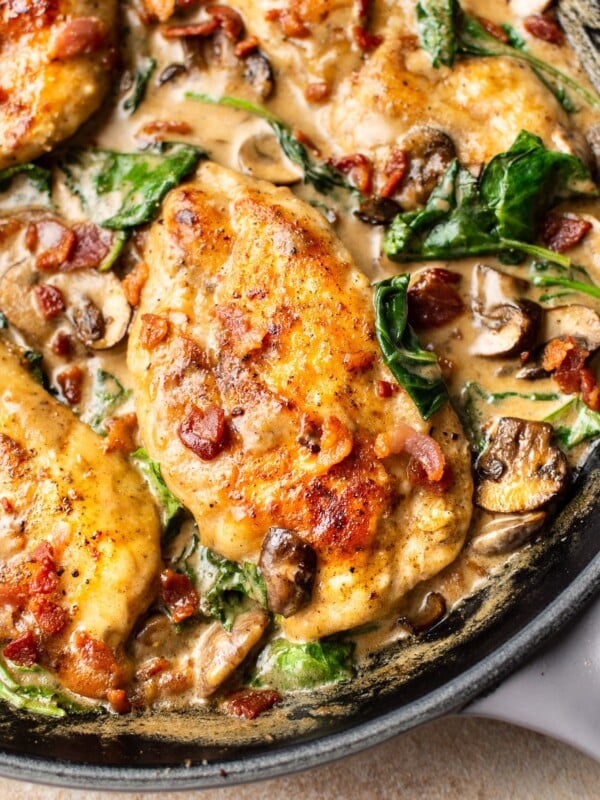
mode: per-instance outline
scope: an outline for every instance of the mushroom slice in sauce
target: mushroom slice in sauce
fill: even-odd
[[[244,660],[261,638],[269,623],[269,616],[262,608],[254,608],[238,615],[233,624],[231,631],[227,631],[221,623],[215,623],[208,628],[199,644],[198,669],[200,679],[201,696],[210,697]]]
[[[275,527],[270,529],[263,541],[259,564],[266,585],[269,610],[288,618],[298,611],[310,601],[317,563],[315,550],[291,530]]]
[[[436,187],[452,161],[456,156],[456,149],[452,140],[445,132],[430,126],[415,126],[408,131],[399,144],[400,148],[407,153],[409,160],[408,170],[402,182],[402,189],[400,195],[400,201],[403,208],[409,210],[425,204],[431,193]]]
[[[87,346],[97,350],[110,348],[122,340],[126,333],[131,315],[131,308],[118,278],[113,273],[103,273],[90,269],[61,273],[45,274],[37,271],[31,258],[10,268],[0,281],[0,307],[9,322],[25,336],[29,343],[41,346],[48,341],[57,326],[59,316],[48,319],[41,313],[35,298],[34,288],[43,285],[57,289],[64,299],[66,317],[71,323],[79,339]],[[28,292],[32,302],[22,302]],[[59,320],[64,321],[62,314]]]
[[[244,173],[259,179],[268,181],[276,185],[288,185],[299,182],[302,177],[302,171],[291,162],[284,154],[275,136],[269,132],[249,136],[241,145],[238,152],[238,162],[241,169]]]
[[[510,417],[500,417],[492,420],[485,431],[488,439],[487,446],[477,460],[476,473],[477,477],[475,499],[477,505],[489,511],[505,513],[530,511],[542,507],[559,494],[566,486],[568,475],[566,455],[552,442],[553,431],[552,426],[546,423]]]
[[[572,336],[591,353],[600,347],[600,317],[597,311],[580,304],[573,304],[564,306],[556,306],[545,311],[542,324],[540,339],[545,342],[558,338]]]
[[[472,539],[471,546],[475,552],[488,556],[506,554],[516,549],[530,540],[543,524],[547,515],[545,511],[539,510],[520,514],[509,514],[492,517],[481,525],[480,532]]]
[[[472,308],[475,321],[480,328],[472,350],[473,354],[488,357],[511,357],[531,348],[536,340],[542,314],[542,308],[535,303],[526,299],[519,299],[519,295],[525,290],[527,283],[484,264],[479,264],[474,268],[472,284]]]

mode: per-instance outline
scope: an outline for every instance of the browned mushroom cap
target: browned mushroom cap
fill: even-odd
[[[268,605],[270,610],[287,618],[294,614],[310,601],[317,563],[316,553],[312,547],[291,530],[275,527],[270,529],[263,541],[259,562],[259,566],[266,584]]]
[[[477,505],[489,511],[505,513],[530,511],[541,507],[557,496],[566,486],[568,475],[567,460],[563,453],[552,441],[553,431],[552,426],[546,423],[509,417],[502,417],[493,419],[484,431],[489,441],[478,460],[476,466],[477,481],[475,498]]]
[[[456,156],[456,149],[452,140],[445,132],[430,126],[415,126],[408,131],[399,144],[400,149],[407,153],[409,159],[408,170],[402,182],[402,189],[399,200],[403,208],[409,210],[425,204],[431,193],[437,186],[450,164]]]
[[[486,521],[480,526],[477,535],[471,540],[471,546],[474,551],[483,555],[495,555],[506,554],[516,549],[530,540],[543,524],[547,515],[543,509],[519,514],[513,514],[495,515]]]
[[[212,695],[243,661],[261,638],[269,623],[269,616],[264,609],[257,607],[237,615],[230,632],[226,630],[221,623],[217,622],[210,626],[202,638],[199,649],[198,666],[201,694],[205,697]]]
[[[472,308],[475,322],[480,329],[472,350],[473,354],[489,357],[511,357],[531,348],[536,340],[542,314],[541,307],[529,300],[519,298],[528,285],[523,281],[483,264],[479,264],[474,268],[472,282]]]
[[[302,179],[302,170],[291,162],[284,154],[274,134],[270,133],[263,133],[250,136],[241,143],[238,153],[238,161],[241,171],[258,179],[265,180],[277,185],[289,185],[296,183]]]
[[[545,311],[540,334],[540,340],[546,342],[553,339],[571,336],[582,346],[590,352],[597,350],[600,346],[600,315],[594,310],[579,303],[565,306],[556,306]]]

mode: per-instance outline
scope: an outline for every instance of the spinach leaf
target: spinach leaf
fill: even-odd
[[[567,267],[571,264],[568,257],[533,244],[540,222],[553,205],[570,196],[597,196],[587,169],[577,158],[568,154],[547,150],[540,138],[526,131],[521,131],[509,151],[497,155],[487,164],[478,180],[456,160],[451,163],[423,210],[399,213],[385,233],[383,245],[384,253],[392,260],[405,262],[423,260],[447,259],[489,254],[503,256],[508,263],[518,263],[525,254]]]
[[[456,55],[457,45],[455,30],[455,19],[458,7],[456,0],[420,0],[416,6],[417,29],[421,47],[430,54],[433,66],[437,68],[441,64],[452,67]]]
[[[304,176],[304,182],[313,186],[318,191],[324,194],[330,194],[338,188],[344,189],[355,195],[361,195],[356,187],[346,179],[343,174],[326,162],[315,161],[310,154],[306,146],[297,139],[292,130],[287,127],[284,122],[266,108],[246,100],[226,95],[219,98],[215,98],[205,94],[197,93],[186,93],[186,98],[215,105],[220,105],[241,110],[264,119],[271,127],[285,155],[294,163],[302,168]]]
[[[206,547],[200,546],[193,552],[187,554],[184,560],[187,573],[193,580],[201,596],[200,611],[207,616],[217,618],[229,631],[238,614],[248,606],[248,600],[257,603],[263,607],[267,607],[266,587],[257,565],[248,562],[240,563],[228,560]]]
[[[148,56],[143,56],[139,61],[136,67],[131,88],[129,92],[122,102],[122,109],[130,115],[134,113],[142,101],[145,95],[149,81],[156,68],[157,63],[155,58]]]
[[[410,278],[409,274],[401,274],[385,280],[375,285],[374,301],[376,317],[375,326],[377,340],[386,364],[398,382],[408,393],[415,403],[423,419],[428,419],[448,401],[448,395],[435,354],[422,348],[417,337],[407,321],[407,291]]]
[[[149,221],[154,215],[164,195],[181,181],[205,155],[204,151],[192,145],[176,143],[162,145],[161,152],[122,153],[97,149],[74,149],[68,152],[60,166],[65,175],[67,187],[80,198],[85,209],[95,223],[103,227],[118,230],[125,230]]]
[[[43,359],[42,353],[32,350],[25,350],[23,353],[23,358],[28,369],[35,381],[46,388],[48,388],[48,382],[42,367]]]
[[[600,413],[589,408],[581,399],[577,397],[567,403],[556,411],[546,417],[544,421],[551,423],[555,429],[555,435],[560,445],[567,449],[573,448],[582,442],[600,435]]]
[[[265,648],[259,657],[251,682],[255,686],[267,686],[280,691],[289,691],[314,688],[321,685],[349,680],[354,677],[355,671],[353,660],[354,644],[349,642],[340,643],[330,642],[295,643],[282,639],[276,639]]]
[[[165,527],[183,507],[182,503],[178,499],[171,491],[165,483],[159,463],[151,459],[146,449],[141,447],[130,455],[137,461],[140,470],[150,485],[162,509],[162,520]]]
[[[49,686],[33,684],[20,684],[13,678],[6,665],[0,658],[0,698],[15,708],[40,715],[57,718],[64,717],[68,713],[98,713],[101,709],[96,706],[85,706],[77,703],[63,693]],[[43,674],[44,670],[39,669],[25,671],[29,672],[36,671]],[[25,670],[18,668],[20,672]]]
[[[550,287],[555,286],[561,287],[572,292],[579,292],[600,299],[600,287],[593,283],[591,278],[585,269],[574,264],[568,269],[563,269],[542,259],[533,261],[530,267],[530,278],[533,285],[542,287],[546,286]],[[549,296],[545,296],[539,300],[548,299]],[[573,276],[578,273],[578,277]]]
[[[107,417],[130,397],[131,390],[126,389],[114,375],[101,369],[94,374],[93,401],[90,411],[90,418],[85,420],[93,430],[102,435],[106,435],[104,423]]]
[[[10,188],[10,196],[6,198],[6,203],[0,198],[0,208],[8,207],[12,210],[16,207],[35,206],[52,207],[52,178],[51,171],[32,163],[10,166],[0,171],[0,194],[5,194]]]

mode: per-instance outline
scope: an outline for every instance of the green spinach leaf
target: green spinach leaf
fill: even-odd
[[[137,461],[140,470],[147,480],[151,487],[162,509],[162,517],[163,525],[166,527],[175,516],[183,507],[182,503],[178,499],[171,491],[165,483],[159,463],[151,459],[146,449],[142,447],[131,454],[131,457]]]
[[[99,713],[102,709],[97,706],[86,706],[77,703],[65,694],[49,686],[32,683],[18,683],[12,676],[4,662],[0,658],[0,698],[15,708],[39,715],[58,718],[63,717],[68,713],[79,714]],[[39,667],[34,670],[24,670],[20,668],[15,668],[19,671],[45,673]]]
[[[550,264],[545,259],[534,260],[530,266],[530,280],[533,285],[543,287],[561,287],[569,291],[555,295],[555,297],[565,293],[578,292],[600,299],[600,287],[593,283],[591,277],[584,268],[577,265],[571,265],[569,269],[565,269],[555,264]],[[547,299],[551,296],[543,296],[540,301]]]
[[[134,113],[144,98],[150,79],[156,68],[157,63],[155,58],[148,56],[143,56],[136,66],[131,88],[127,95],[122,102],[122,109],[130,115]]]
[[[423,419],[428,419],[448,401],[448,395],[435,354],[422,348],[418,339],[407,320],[407,291],[410,278],[409,274],[401,274],[385,280],[375,285],[374,303],[376,316],[375,327],[377,340],[386,364],[398,382],[408,393],[415,403]]]
[[[350,642],[329,642],[295,643],[282,639],[276,639],[265,648],[259,657],[251,683],[255,686],[267,686],[280,691],[289,691],[312,688],[326,684],[350,680],[354,677],[355,669],[353,662],[354,645]]]
[[[163,144],[160,152],[122,153],[97,149],[74,149],[68,152],[60,166],[65,175],[67,185],[80,199],[85,210],[97,225],[116,230],[126,230],[149,221],[154,215],[164,195],[187,175],[205,155],[204,151],[192,145],[177,143]]]
[[[437,68],[441,64],[452,67],[456,56],[457,44],[455,30],[455,20],[458,7],[456,0],[420,0],[416,6],[417,29],[421,46],[430,54],[433,66]]]
[[[568,450],[583,442],[600,435],[600,413],[589,408],[578,396],[567,403],[556,411],[546,417],[544,421],[551,423],[555,429],[555,435],[560,445]]]
[[[93,391],[93,402],[90,410],[89,419],[84,419],[92,429],[101,435],[106,435],[104,423],[107,418],[131,396],[131,390],[126,389],[114,375],[101,369],[95,373]]]
[[[0,197],[0,209],[7,208],[13,210],[17,207],[26,207],[39,206],[49,208],[53,207],[52,196],[52,174],[50,170],[33,163],[27,163],[8,167],[0,171],[0,196],[10,190],[10,195],[5,199]]]

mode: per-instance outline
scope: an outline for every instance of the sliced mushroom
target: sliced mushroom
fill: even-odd
[[[526,282],[483,264],[477,264],[473,272],[472,289],[472,307],[474,318],[480,329],[471,352],[476,355],[488,357],[511,357],[531,348],[536,340],[542,314],[542,308],[532,301],[518,298],[527,286]]]
[[[259,566],[266,584],[268,604],[270,610],[285,617],[293,615],[310,601],[316,571],[317,559],[314,549],[293,532],[287,529],[274,527],[270,529],[263,541],[259,562]]]
[[[477,483],[475,496],[477,505],[489,511],[505,513],[532,511],[545,505],[565,488],[568,477],[567,458],[552,441],[553,427],[546,423],[510,417],[500,417],[492,420],[484,431],[488,439],[488,444],[478,459],[476,466]]]
[[[407,616],[407,621],[411,629],[415,633],[421,633],[428,630],[445,616],[447,608],[446,599],[438,592],[433,592],[429,591],[421,597],[417,608]]]
[[[364,222],[374,225],[382,225],[389,224],[402,209],[399,203],[391,198],[372,196],[362,200],[357,211],[355,212],[356,216]]]
[[[600,348],[600,315],[594,310],[579,303],[565,306],[558,306],[547,310],[544,315],[540,335],[541,341],[546,342],[552,339],[573,336],[575,340],[591,353]]]
[[[268,58],[259,50],[255,50],[248,55],[244,60],[243,79],[252,87],[255,92],[262,100],[266,100],[272,94],[274,87],[274,73]]]
[[[436,187],[450,164],[456,156],[456,149],[452,140],[445,132],[430,126],[415,126],[408,131],[399,144],[400,148],[407,153],[409,159],[408,170],[402,181],[402,188],[399,198],[401,205],[406,211],[425,204],[431,193]]]
[[[197,666],[200,680],[200,689],[202,696],[207,697],[213,694],[244,660],[261,638],[269,623],[269,615],[261,608],[254,608],[238,615],[233,624],[231,631],[227,631],[220,623],[213,623],[201,639]]]
[[[302,177],[302,171],[285,156],[275,136],[269,133],[261,133],[249,137],[241,145],[238,152],[238,163],[243,172],[256,178],[268,181],[276,185],[288,185],[298,182]]]
[[[545,511],[540,510],[519,514],[508,514],[492,517],[480,527],[479,532],[472,540],[471,545],[473,550],[478,553],[489,556],[506,554],[516,549],[530,540],[543,524],[547,516]]]
[[[65,318],[69,319],[77,336],[85,345],[94,349],[107,349],[121,341],[126,334],[131,315],[131,309],[119,280],[113,273],[101,273],[92,269],[50,274],[39,272],[35,267],[33,259],[27,259],[10,268],[0,280],[0,308],[10,323],[22,333],[30,344],[42,347]],[[62,294],[66,306],[65,315],[51,319],[44,319],[34,298],[33,288],[41,283],[57,288]],[[28,294],[30,300],[24,302]]]

